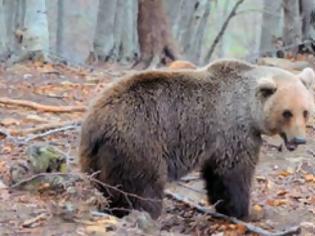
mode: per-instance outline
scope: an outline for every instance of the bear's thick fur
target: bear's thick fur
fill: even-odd
[[[235,60],[220,60],[204,68],[195,70],[161,71],[151,71],[139,73],[120,79],[104,90],[92,106],[82,126],[80,149],[80,161],[83,172],[96,173],[96,177],[107,185],[115,186],[122,191],[100,186],[105,196],[109,199],[113,214],[123,216],[132,208],[149,212],[154,219],[161,214],[164,185],[167,181],[176,180],[200,166],[210,203],[216,203],[216,209],[220,212],[232,216],[243,218],[248,216],[251,182],[258,160],[259,152],[262,142],[261,134],[281,134],[290,150],[303,142],[306,121],[313,108],[313,98],[310,89],[314,80],[314,72],[310,69],[305,69],[299,76],[277,68],[258,66]],[[294,116],[297,120],[290,120],[290,114]],[[286,133],[290,128],[292,133]],[[291,104],[294,99],[299,100]],[[282,99],[286,96],[291,99]],[[127,195],[122,192],[131,193]]]

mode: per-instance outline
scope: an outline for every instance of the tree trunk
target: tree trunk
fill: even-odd
[[[264,0],[263,14],[262,19],[261,29],[260,48],[260,54],[263,56],[273,56],[276,54],[271,52],[269,52],[274,50],[276,45],[274,45],[274,39],[279,35],[277,35],[280,25],[281,16],[279,13],[281,12],[282,6],[282,0],[271,0],[273,1]]]
[[[0,38],[5,41],[9,59],[9,63],[18,62],[26,59],[41,58],[39,59],[45,58],[49,48],[49,36],[48,32],[47,9],[45,4],[45,0],[14,0],[10,1],[3,1],[0,9],[4,10],[0,16],[0,24],[1,26],[1,21],[5,23],[5,30],[1,31],[2,36]]]
[[[26,51],[26,53],[39,53],[43,55],[47,55],[49,48],[49,34],[48,30],[47,11],[46,7],[45,0],[26,0],[26,6],[24,24],[24,32],[22,46]]]
[[[206,31],[209,18],[210,14],[211,4],[211,0],[165,0],[167,12],[170,17],[170,21],[172,26],[172,32],[175,38],[179,43],[181,47],[181,51],[186,55],[187,59],[195,63],[196,64],[203,63],[203,59],[201,54],[204,41],[204,36]]]
[[[56,51],[57,55],[61,55],[63,49],[64,33],[64,0],[58,0],[57,3],[57,20],[56,39]]]
[[[137,24],[138,2],[135,0],[102,0],[99,4],[96,27],[93,45],[93,50],[89,57],[89,62],[97,61],[102,62],[112,61],[125,62],[130,62],[136,59],[139,54],[139,50],[137,30]]]
[[[138,22],[138,31],[140,47],[140,60],[135,64],[138,68],[153,67],[162,64],[166,65],[168,63],[176,59],[177,57],[177,53],[167,20],[167,16],[164,10],[162,1],[158,0],[139,0],[139,10],[137,24]]]
[[[0,61],[5,60],[8,58],[8,53],[9,53],[7,33],[6,26],[5,17],[5,13],[4,0],[0,0]]]
[[[302,20],[302,39],[303,43],[299,48],[299,52],[302,53],[310,53],[315,54],[314,48],[315,32],[315,1],[311,0],[300,0],[301,7],[300,8],[300,12]]]
[[[301,19],[299,13],[299,1],[295,0],[283,0],[284,18],[283,40],[285,46],[290,46],[291,50],[290,48],[291,53],[296,54],[298,51],[298,46],[301,42],[302,33],[301,26]]]

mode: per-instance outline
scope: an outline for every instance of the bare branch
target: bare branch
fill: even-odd
[[[224,33],[230,21],[236,14],[236,12],[238,8],[244,1],[245,0],[238,0],[235,4],[233,8],[223,24],[219,32],[215,38],[213,43],[209,51],[206,56],[206,60],[209,61],[216,47]]]
[[[40,104],[35,102],[24,100],[12,99],[4,97],[2,98],[0,98],[0,103],[7,105],[22,106],[30,108],[41,111],[50,112],[82,112],[86,110],[86,107],[84,106],[57,106]]]
[[[165,194],[168,196],[177,200],[184,203],[202,213],[203,213],[207,214],[215,218],[218,218],[226,220],[232,222],[232,223],[242,225],[246,227],[248,231],[250,231],[254,233],[256,233],[262,236],[285,236],[294,235],[300,233],[301,229],[300,226],[294,226],[286,230],[279,232],[270,232],[257,226],[251,224],[240,220],[234,217],[230,217],[226,215],[219,213],[195,203],[189,199],[185,197],[172,192],[168,190],[165,190]]]

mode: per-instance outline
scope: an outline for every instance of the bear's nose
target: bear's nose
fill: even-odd
[[[304,144],[306,144],[306,141],[304,137],[294,137],[291,142],[297,145]]]

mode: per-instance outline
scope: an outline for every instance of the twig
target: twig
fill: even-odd
[[[38,103],[32,101],[13,99],[12,99],[4,97],[2,98],[0,98],[0,103],[7,105],[22,106],[30,108],[41,111],[48,112],[82,112],[86,111],[86,108],[87,107],[78,105],[79,106],[62,106],[46,105]]]
[[[18,139],[17,139],[14,137],[12,135],[9,131],[2,129],[0,129],[0,134],[4,135],[6,139],[8,139],[14,142],[15,143],[19,143]]]
[[[24,227],[31,228],[38,224],[40,221],[47,220],[50,216],[50,214],[46,212],[42,213],[33,218],[27,220],[23,222],[22,226]]]
[[[256,233],[262,236],[287,236],[296,234],[300,233],[301,229],[300,226],[294,226],[289,228],[289,229],[279,232],[270,232],[257,226],[251,224],[240,220],[234,217],[230,217],[226,215],[219,213],[207,208],[193,202],[189,199],[185,197],[172,192],[168,190],[165,190],[165,194],[168,196],[177,200],[184,203],[202,213],[208,214],[209,215],[215,218],[218,218],[226,220],[232,222],[232,223],[242,225],[246,227],[248,231],[250,231],[254,233]]]
[[[230,21],[236,14],[236,12],[238,8],[244,1],[245,0],[238,0],[235,4],[233,8],[223,24],[219,32],[215,38],[213,44],[212,44],[210,49],[208,53],[207,52],[206,60],[209,61],[216,47],[224,33]]]
[[[70,125],[63,127],[58,128],[47,131],[46,132],[34,135],[32,135],[24,139],[23,141],[26,143],[32,140],[44,137],[55,133],[64,131],[74,129],[78,127],[78,124],[74,124]]]
[[[74,121],[55,122],[47,124],[39,125],[33,128],[24,129],[16,130],[12,130],[9,132],[13,135],[19,135],[24,134],[35,133],[47,130],[55,130],[56,128],[57,132],[59,132],[58,129],[69,126],[74,125],[80,125],[81,121],[82,120],[72,120]]]
[[[314,158],[315,156],[315,152],[313,150],[309,149],[307,150],[306,151],[306,152],[313,156]]]
[[[74,129],[80,126],[81,122],[80,120],[75,120],[77,121],[71,121],[56,123],[42,125],[37,127],[28,129],[7,131],[7,130],[0,129],[0,134],[4,134],[6,138],[12,141],[17,144],[25,144],[35,139],[44,137],[58,132],[62,132],[68,130]],[[46,130],[49,129],[51,130],[49,130],[43,133],[35,134],[30,135],[26,137],[15,137],[11,134],[16,134],[29,133],[33,132],[34,133],[40,131]],[[54,128],[56,129],[50,129],[50,128]]]

